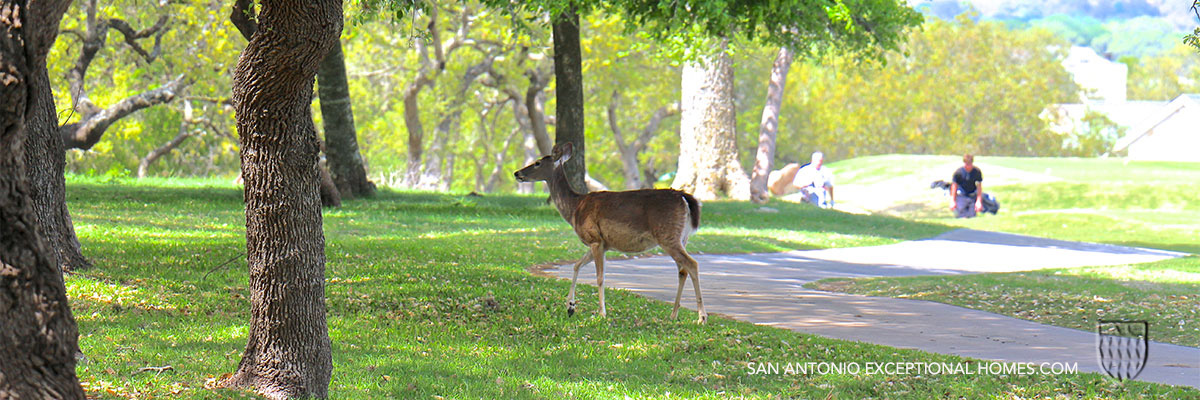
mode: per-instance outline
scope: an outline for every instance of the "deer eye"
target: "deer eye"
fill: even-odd
[[[539,166],[543,163],[540,161],[536,161],[534,165],[537,166]]]

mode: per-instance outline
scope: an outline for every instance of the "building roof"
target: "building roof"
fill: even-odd
[[[1117,125],[1128,130],[1137,126],[1149,115],[1153,114],[1167,105],[1169,101],[1090,101],[1086,103],[1060,104],[1053,105],[1050,109],[1056,110],[1059,114],[1052,122],[1056,126],[1055,130],[1065,132],[1074,130],[1084,119],[1089,111],[1102,114]]]
[[[1182,94],[1171,101],[1165,106],[1146,114],[1142,114],[1144,117],[1136,125],[1132,125],[1126,136],[1122,137],[1115,143],[1113,151],[1118,152],[1126,149],[1131,145],[1147,135],[1156,127],[1182,110],[1187,107],[1195,107],[1200,106],[1200,94]]]
[[[1089,103],[1086,107],[1103,114],[1116,124],[1128,128],[1134,128],[1145,118],[1170,103],[1167,101],[1128,101],[1122,102],[1100,101]]]

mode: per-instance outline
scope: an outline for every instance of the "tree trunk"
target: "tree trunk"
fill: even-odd
[[[78,330],[70,309],[63,280],[52,249],[42,240],[31,196],[32,190],[26,168],[24,152],[30,114],[41,110],[37,98],[43,88],[31,84],[33,80],[46,77],[46,56],[57,34],[59,22],[70,1],[37,2],[30,8],[25,1],[0,1],[0,64],[0,140],[0,187],[0,322],[0,394],[0,398],[59,399],[83,399],[85,395],[75,373],[78,344]]]
[[[423,190],[431,190],[448,191],[453,177],[452,169],[447,166],[452,163],[453,154],[447,155],[451,138],[454,134],[459,134],[460,122],[464,106],[468,100],[469,89],[479,77],[491,70],[494,62],[499,53],[493,52],[486,55],[481,62],[468,68],[464,73],[459,82],[459,86],[449,110],[435,128],[432,140],[426,155],[419,182],[416,187]]]
[[[689,63],[682,68],[682,88],[680,140],[680,155],[677,174],[671,187],[690,193],[699,200],[712,200],[723,194],[736,200],[748,200],[750,195],[749,180],[739,162],[736,141],[736,114],[733,99],[733,76],[732,61],[726,52],[727,40],[723,40],[717,54],[707,57],[701,64]]]
[[[524,150],[525,158],[523,165],[528,165],[542,156],[538,151],[535,138],[532,133],[527,132],[522,146]],[[532,194],[536,192],[536,182],[521,182],[517,181],[517,192],[523,194]]]
[[[48,43],[37,61],[32,59],[30,76],[26,77],[29,85],[31,106],[27,111],[24,160],[31,190],[32,204],[43,239],[56,255],[57,267],[64,272],[86,269],[93,266],[82,254],[65,199],[65,151],[59,135],[58,118],[46,66],[46,57],[50,47]],[[56,18],[46,20],[55,35],[63,12],[59,12]],[[39,7],[58,7],[40,3]],[[47,43],[54,42],[54,36],[50,36]]]
[[[580,33],[580,19],[573,4],[570,9],[556,16],[553,23],[553,35],[556,108],[556,130],[555,145],[570,142],[574,147],[574,155],[567,161],[565,169],[569,185],[579,193],[588,193],[584,177],[586,173],[584,129],[584,93],[581,62]]]
[[[318,167],[319,171],[319,196],[322,207],[340,207],[342,203],[342,196],[340,191],[337,187],[333,177],[325,163],[321,163]]]
[[[550,154],[553,144],[548,135],[544,106],[545,102],[544,90],[548,84],[550,78],[549,74],[543,72],[536,67],[526,71],[526,75],[529,77],[530,83],[526,91],[524,103],[525,112],[528,117],[531,131],[537,143],[539,151],[544,155]]]
[[[503,143],[499,150],[493,154],[493,168],[488,175],[483,191],[489,193],[495,191],[498,184],[505,171],[503,171],[505,157],[514,139],[519,136],[520,130],[513,129]]]
[[[778,126],[778,119],[788,71],[793,60],[793,54],[788,47],[781,47],[773,65],[768,86],[766,102],[764,106],[760,126],[760,132],[756,158],[751,178],[751,201],[758,203],[765,203],[770,196],[768,189],[768,178],[773,166],[773,159],[775,155]]]
[[[420,185],[425,165],[422,161],[424,132],[420,119],[418,96],[423,87],[433,88],[437,77],[445,70],[449,57],[457,50],[462,48],[469,40],[467,36],[471,28],[472,10],[467,7],[460,16],[452,38],[444,42],[442,41],[438,7],[430,7],[426,10],[429,14],[429,36],[417,38],[415,45],[420,58],[420,68],[416,77],[405,88],[403,97],[405,126],[408,132],[408,153],[405,177],[405,186],[416,187]],[[431,47],[434,58],[429,58]]]
[[[458,119],[461,114],[461,108],[445,116],[434,129],[429,148],[425,153],[425,158],[418,181],[414,188],[421,190],[440,191],[447,179],[444,168],[445,160],[451,132],[458,130]]]
[[[339,41],[323,59],[318,70],[318,88],[325,135],[325,150],[329,172],[339,192],[348,198],[373,196],[377,187],[367,178],[362,156],[359,151],[342,47]]]
[[[424,130],[420,117],[418,98],[419,91],[421,86],[414,86],[406,91],[403,97],[404,115],[404,122],[408,133],[406,170],[404,181],[406,186],[413,186],[419,179],[423,155]]]
[[[46,242],[55,253],[59,268],[65,273],[89,268],[93,265],[82,255],[80,243],[75,232],[65,198],[65,151],[58,133],[57,117],[48,76],[43,62],[41,69],[35,69],[30,83],[32,106],[27,128],[26,150],[24,155],[36,219]]]
[[[326,320],[324,242],[319,194],[319,159],[320,143],[311,115],[312,88],[318,64],[337,43],[343,20],[340,1],[261,0],[256,29],[237,63],[232,90],[241,145],[242,171],[245,187],[247,251],[251,313],[247,345],[235,374],[221,382],[224,387],[252,387],[268,398],[326,397],[332,370],[331,349]]]
[[[618,120],[620,91],[614,90],[607,113],[608,121],[620,154],[625,178],[625,189],[630,190],[648,188],[652,188],[653,180],[642,180],[643,172],[638,157],[646,148],[650,140],[658,131],[664,118],[679,114],[678,103],[658,108],[651,116],[639,135],[631,141],[627,143]]]

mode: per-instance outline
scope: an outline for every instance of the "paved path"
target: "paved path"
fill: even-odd
[[[1149,262],[1183,255],[1174,252],[1052,240],[997,233],[960,229],[929,239],[882,246],[742,255],[698,255],[702,288],[708,312],[742,320],[817,334],[822,336],[1006,362],[1054,362],[1077,363],[1080,372],[1101,372],[1096,363],[1095,333],[1040,324],[1005,316],[933,302],[863,296],[806,289],[801,285],[824,278],[929,275],[1015,271],[1048,268],[1107,265]],[[606,267],[606,287],[625,289],[664,301],[673,301],[677,282],[674,263],[665,256],[607,262]],[[1200,387],[1200,349],[1152,341],[1149,363],[1137,380]],[[580,283],[594,284],[594,268],[589,265],[580,272]],[[686,286],[682,303],[694,310],[695,303],[690,284]],[[570,280],[570,265],[545,272]],[[578,298],[584,310],[594,310],[595,297]],[[694,313],[681,312],[680,318],[694,318]]]

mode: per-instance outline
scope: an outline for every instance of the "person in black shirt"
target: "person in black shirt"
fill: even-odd
[[[953,197],[951,204],[951,208],[958,218],[968,218],[975,217],[977,213],[983,209],[983,193],[982,182],[983,178],[981,170],[973,165],[973,155],[968,153],[963,156],[963,167],[956,170],[952,178],[950,192]]]

